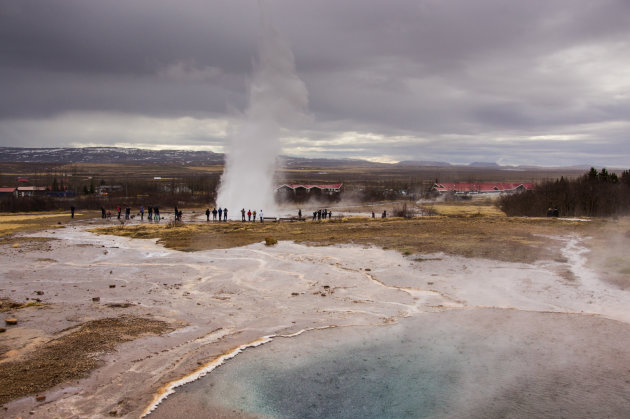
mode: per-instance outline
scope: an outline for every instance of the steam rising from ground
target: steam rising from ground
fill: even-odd
[[[280,138],[281,130],[295,120],[302,118],[307,105],[308,97],[306,86],[296,73],[293,53],[288,44],[266,20],[262,17],[257,59],[254,63],[253,76],[250,85],[249,104],[241,119],[240,123],[231,136],[226,152],[226,164],[218,194],[217,205],[228,208],[234,216],[242,208],[256,210],[263,209],[266,214],[276,213],[273,188],[276,163],[281,147]]]

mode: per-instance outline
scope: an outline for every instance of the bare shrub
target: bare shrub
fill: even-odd
[[[397,205],[393,207],[392,215],[395,217],[408,218],[412,218],[416,216],[417,215],[417,211],[413,208],[408,207],[407,203],[403,203],[402,206]]]

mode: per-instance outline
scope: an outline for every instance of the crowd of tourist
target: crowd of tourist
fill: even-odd
[[[121,205],[117,205],[115,210],[117,219],[123,221],[133,219],[136,215],[143,222],[146,211],[148,221],[157,222],[161,220],[160,210],[158,206],[149,206],[145,207],[141,205],[138,212],[132,216],[130,207],[121,208]],[[228,222],[228,208],[216,207],[211,209],[209,208],[205,209],[206,221],[211,221],[211,215],[213,222]],[[254,210],[242,208],[240,211],[242,222],[258,222],[263,223],[265,219],[262,209],[258,210]],[[332,212],[325,208],[313,211],[313,221],[320,221],[332,218]],[[175,206],[173,221],[182,221],[183,212]],[[112,219],[112,212],[101,206],[102,219]],[[297,220],[306,221],[302,216],[302,210],[299,208]],[[71,207],[71,213],[73,219],[74,217],[75,207]],[[277,218],[268,218],[267,219],[277,220]]]

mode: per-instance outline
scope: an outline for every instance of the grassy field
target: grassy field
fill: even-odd
[[[111,234],[140,239],[157,238],[164,246],[183,251],[228,248],[262,242],[267,238],[278,240],[288,240],[311,245],[354,244],[397,250],[407,255],[442,252],[469,257],[479,257],[507,261],[529,262],[545,258],[560,258],[559,248],[555,245],[555,251],[550,251],[550,241],[548,236],[583,230],[593,226],[578,222],[553,219],[510,218],[502,216],[471,216],[441,217],[437,216],[411,219],[391,218],[386,220],[354,217],[317,222],[249,223],[234,222],[210,224],[152,224],[98,228],[91,230],[100,234]]]
[[[5,213],[0,215],[0,240],[14,233],[20,232],[35,231],[46,229],[63,228],[65,223],[72,220],[69,211],[65,212],[53,211],[55,212]],[[100,212],[92,211],[76,211],[74,220],[78,220],[91,219],[100,216]]]
[[[317,246],[348,244],[379,247],[396,250],[408,256],[418,255],[419,262],[423,255],[439,253],[504,261],[529,263],[541,260],[567,261],[561,252],[565,242],[553,239],[559,236],[566,238],[575,235],[583,238],[590,251],[586,255],[592,268],[601,274],[599,278],[623,289],[630,289],[630,257],[627,251],[630,246],[630,217],[577,220],[545,218],[506,217],[491,205],[466,203],[457,205],[435,205],[434,210],[449,216],[431,216],[408,219],[396,218],[380,219],[349,217],[318,222],[248,223],[234,222],[210,224],[148,224],[98,228],[91,230],[100,234],[111,234],[140,239],[155,239],[168,248],[184,251],[231,248],[250,244],[286,240]]]
[[[630,245],[630,218],[610,219],[594,219],[588,222],[545,218],[527,218],[507,217],[488,200],[454,203],[436,203],[419,205],[424,209],[440,215],[407,219],[398,218],[376,219],[357,217],[349,217],[317,222],[250,223],[232,222],[225,223],[177,224],[170,223],[131,225],[96,228],[91,231],[101,234],[110,234],[141,239],[158,239],[164,246],[181,251],[190,251],[228,248],[263,242],[267,239],[288,240],[311,245],[355,244],[393,249],[407,255],[443,252],[448,254],[518,262],[530,262],[542,259],[563,260],[560,251],[561,243],[553,241],[550,236],[577,234],[587,238],[591,251],[588,255],[591,263],[607,275],[608,279],[623,288],[630,287],[630,259],[626,250]],[[32,232],[45,229],[62,228],[71,220],[68,212],[37,212],[0,215],[0,244],[9,244],[17,247],[34,248],[45,246],[48,239],[14,236],[20,232]],[[99,211],[76,212],[74,222],[101,217]]]
[[[86,377],[90,371],[104,363],[94,354],[112,353],[118,344],[132,340],[139,336],[158,335],[173,330],[172,326],[162,321],[152,319],[128,317],[107,318],[89,321],[67,331],[24,357],[9,361],[5,359],[0,370],[0,405],[11,400],[47,390],[58,384]],[[1,346],[0,355],[4,355]]]
[[[504,217],[505,213],[495,206],[484,201],[484,202],[478,204],[474,203],[468,203],[464,204],[458,203],[444,203],[426,204],[419,206],[429,213],[438,215],[451,216],[481,216]]]

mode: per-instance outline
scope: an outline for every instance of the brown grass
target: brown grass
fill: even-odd
[[[26,359],[22,359],[0,363],[0,404],[29,395],[44,391],[64,382],[86,376],[93,369],[101,364],[100,356],[104,353],[113,351],[116,345],[144,335],[157,335],[173,329],[165,322],[149,319],[120,317],[122,318],[107,318],[87,322],[62,334],[57,338],[52,340],[28,355]]]
[[[551,241],[543,236],[584,229],[586,224],[545,218],[536,219],[478,216],[466,217],[426,217],[407,220],[392,218],[388,219],[350,218],[322,222],[252,223],[233,222],[212,224],[148,225],[97,228],[90,231],[102,234],[111,234],[135,238],[156,238],[165,246],[176,250],[189,251],[229,248],[262,242],[269,236],[277,240],[287,240],[313,245],[350,244],[370,245],[397,250],[405,254],[442,252],[469,257],[478,257],[509,261],[529,262],[540,259],[553,259],[559,257],[558,251],[550,251]]]
[[[66,212],[53,211],[51,212],[22,213],[0,214],[0,238],[9,236],[13,234],[21,232],[36,231],[47,229],[62,228],[69,222],[95,218],[97,214],[100,218],[100,212],[92,211],[76,211],[74,220],[70,216],[70,210]]]
[[[627,252],[630,247],[630,216],[617,219],[609,219],[605,222],[599,222],[599,228],[595,231],[589,231],[589,237],[588,244],[591,251],[587,255],[590,263],[600,274],[601,279],[621,289],[630,289],[630,254]]]
[[[477,204],[473,202],[464,205],[455,203],[451,204],[439,203],[427,205],[422,205],[421,207],[426,210],[437,215],[454,216],[481,216],[504,217],[505,213],[492,204]]]

